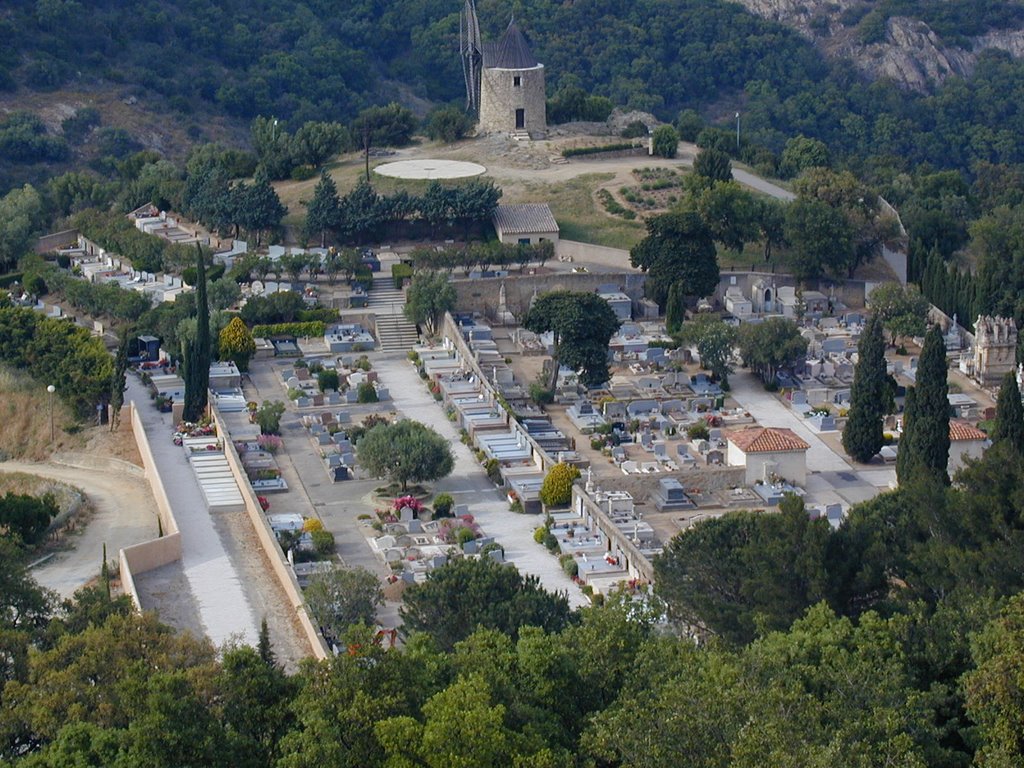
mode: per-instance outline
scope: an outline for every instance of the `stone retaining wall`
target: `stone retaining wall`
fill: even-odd
[[[227,429],[214,408],[212,414],[224,447],[225,457],[242,494],[245,508],[267,560],[294,610],[299,623],[310,645],[313,655],[320,660],[329,658],[330,653],[320,633],[314,624],[306,608],[302,592],[294,573],[286,561],[275,536],[252,488]]]

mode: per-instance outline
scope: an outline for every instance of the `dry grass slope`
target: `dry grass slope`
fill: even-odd
[[[52,398],[54,429],[54,441],[50,441],[50,398],[45,386],[23,373],[0,366],[0,460],[15,459],[34,461],[47,461],[54,453],[84,451],[105,457],[121,459],[142,466],[130,429],[123,429],[117,433],[110,433],[108,427],[83,424],[71,410],[56,396]]]

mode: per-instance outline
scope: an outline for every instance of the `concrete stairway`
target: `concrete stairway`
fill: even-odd
[[[368,296],[367,308],[374,312],[376,317],[376,329],[380,350],[386,352],[408,351],[419,341],[415,325],[407,320],[402,313],[405,303],[405,294],[403,290],[394,289],[392,282],[377,278]]]
[[[376,314],[376,327],[380,350],[386,352],[407,351],[418,343],[418,336],[415,325],[411,323],[401,315]]]

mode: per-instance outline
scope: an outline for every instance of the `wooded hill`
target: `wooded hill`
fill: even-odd
[[[826,62],[811,44],[783,26],[753,16],[734,3],[699,0],[591,0],[569,4],[543,0],[523,0],[517,12],[539,59],[547,65],[549,96],[574,85],[626,107],[649,110],[670,121],[684,108],[696,108],[712,119],[730,120],[739,108],[752,164],[767,162],[796,133],[823,139],[838,158],[870,173],[912,169],[918,163],[966,169],[979,160],[1014,163],[1024,161],[1023,66],[1001,53],[984,54],[971,82],[949,81],[931,96],[908,96],[890,84],[863,82],[848,65]],[[127,11],[121,3],[102,0],[86,9],[76,1],[13,1],[0,10],[0,88],[9,92],[5,106],[17,109],[20,98],[57,89],[112,89],[188,126],[198,138],[205,116],[223,113],[244,124],[258,115],[278,117],[291,130],[310,120],[349,122],[360,108],[409,94],[436,104],[460,99],[464,88],[457,52],[459,6],[454,0],[388,3],[365,0],[346,5],[343,11],[321,0],[212,1],[142,0]],[[0,192],[25,176],[17,166],[62,158],[83,137],[74,124],[43,139],[35,125],[0,123]],[[487,0],[479,5],[485,36],[496,37],[512,12],[509,3]],[[987,4],[973,16],[971,29],[1005,24],[1007,11]],[[107,134],[108,144],[133,138]]]

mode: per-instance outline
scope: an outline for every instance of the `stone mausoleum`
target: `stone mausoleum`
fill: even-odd
[[[1015,370],[1017,339],[1017,330],[1012,318],[979,316],[975,324],[975,334],[973,368],[973,376],[978,383],[986,387],[998,387],[1006,374]]]
[[[479,133],[506,133],[523,137],[540,138],[546,134],[546,98],[544,65],[536,60],[523,34],[513,18],[500,40],[483,44],[483,65],[481,78],[479,122]]]

